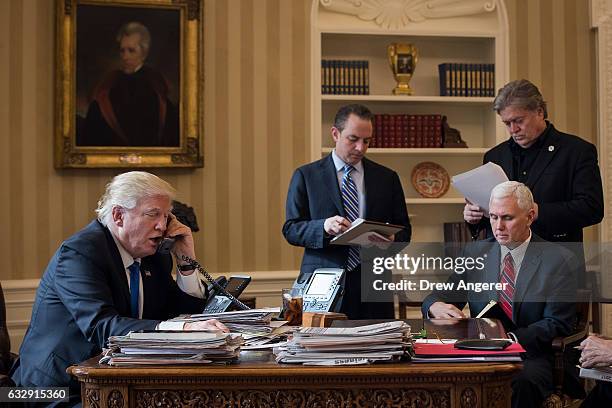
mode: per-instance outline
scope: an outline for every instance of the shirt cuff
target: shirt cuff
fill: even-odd
[[[177,284],[182,291],[190,295],[201,299],[205,299],[205,291],[199,278],[197,271],[191,274],[186,276],[182,275],[179,270],[177,273]]]
[[[163,321],[158,324],[157,330],[170,330],[179,331],[183,330],[184,325],[185,323],[184,322],[168,321]]]

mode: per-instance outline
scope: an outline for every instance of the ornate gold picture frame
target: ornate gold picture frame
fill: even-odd
[[[203,75],[202,70],[203,43],[202,38],[203,0],[56,0],[57,8],[55,166],[59,168],[140,168],[163,167],[203,167],[203,125],[202,120]]]

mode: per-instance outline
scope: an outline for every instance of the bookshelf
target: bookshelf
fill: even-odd
[[[492,109],[493,97],[439,96],[438,64],[447,62],[462,63],[495,64],[495,90],[508,81],[508,23],[504,1],[474,0],[451,1],[442,6],[418,6],[411,8],[411,17],[389,9],[392,3],[379,2],[376,6],[342,0],[313,0],[311,22],[311,104],[311,159],[316,160],[330,153],[333,147],[330,131],[335,113],[340,106],[351,103],[363,103],[375,114],[441,114],[447,116],[449,125],[460,131],[469,148],[370,148],[366,154],[369,158],[393,169],[400,175],[413,228],[413,240],[421,242],[443,241],[443,222],[462,221],[463,198],[452,186],[444,196],[434,199],[421,197],[412,186],[410,178],[413,167],[423,161],[432,161],[443,166],[451,176],[480,165],[485,152],[506,138],[505,130]],[[321,60],[367,60],[369,64],[369,95],[334,95],[321,93]],[[395,82],[387,61],[387,46],[394,42],[414,44],[418,49],[418,61],[410,84],[415,93],[409,96],[396,96],[391,93]]]

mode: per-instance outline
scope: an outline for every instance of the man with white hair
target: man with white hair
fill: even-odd
[[[167,182],[150,173],[134,171],[118,175],[108,184],[96,210],[98,217],[83,229],[64,241],[51,260],[39,284],[29,326],[19,353],[19,359],[13,368],[12,377],[18,386],[33,387],[70,387],[71,402],[79,402],[80,385],[66,373],[66,368],[99,354],[110,336],[125,335],[130,331],[164,329],[181,330],[228,330],[216,320],[188,323],[165,322],[181,313],[200,313],[205,305],[204,292],[195,270],[182,256],[195,259],[193,238],[190,229],[178,221],[171,213],[171,203],[176,191]],[[164,236],[175,237],[176,242],[171,251],[177,260],[177,283],[172,277],[172,260],[170,255],[157,253],[158,245]]]
[[[530,228],[535,216],[533,197],[530,191],[524,184],[514,181],[509,181],[497,185],[492,192],[489,207],[490,222],[494,238],[476,242],[466,248],[463,257],[482,258],[484,267],[471,269],[464,273],[453,273],[448,280],[457,289],[459,283],[488,283],[495,289],[479,292],[461,290],[435,291],[424,300],[422,310],[424,316],[435,318],[464,318],[463,308],[468,302],[471,316],[477,316],[491,300],[497,301],[496,305],[487,316],[500,318],[511,338],[520,343],[526,350],[523,370],[517,374],[513,380],[512,407],[539,407],[544,399],[553,392],[553,364],[552,341],[555,337],[568,335],[574,326],[576,291],[575,265],[571,264],[573,254],[557,244],[549,243],[532,233]]]

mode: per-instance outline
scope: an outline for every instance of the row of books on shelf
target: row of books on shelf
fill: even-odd
[[[380,148],[437,148],[442,147],[443,141],[443,122],[446,118],[439,114],[421,114],[417,115],[411,114],[375,114],[373,121],[374,134],[369,147]]]
[[[449,63],[438,64],[439,74],[440,96],[457,96],[480,97],[490,97],[495,95],[495,64]]]
[[[349,95],[369,95],[369,62],[366,60],[321,60],[322,67],[321,74],[322,94]]]

